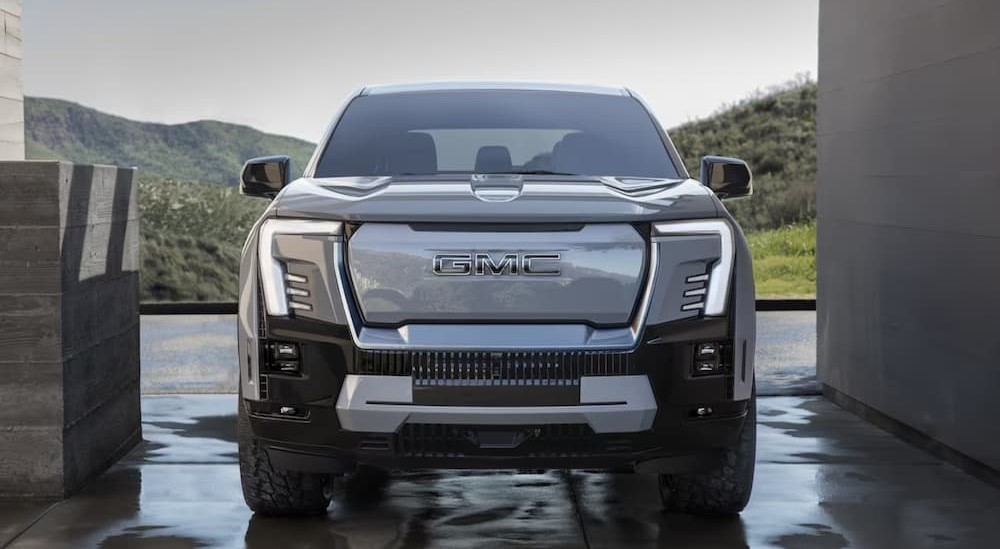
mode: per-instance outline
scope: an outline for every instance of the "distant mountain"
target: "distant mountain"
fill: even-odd
[[[239,168],[246,159],[264,154],[290,154],[293,159],[293,170],[301,173],[315,145],[294,138],[265,134],[249,127],[213,121],[203,121],[173,125],[138,122],[100,112],[71,102],[52,99],[26,98],[26,126],[28,157],[34,159],[63,159],[81,162],[139,166],[141,176],[232,185],[237,182]],[[693,176],[697,177],[699,159],[705,155],[737,156],[749,162],[755,177],[755,197],[726,203],[746,230],[770,229],[815,217],[816,115],[817,85],[811,81],[799,81],[762,93],[721,109],[711,116],[680,125],[669,132]]]
[[[243,162],[248,158],[268,154],[286,154],[291,155],[294,173],[301,172],[313,152],[314,144],[294,138],[263,133],[250,127],[214,121],[200,121],[173,125],[135,121],[108,114],[64,100],[28,97],[25,102],[27,153],[29,159],[57,159],[85,163],[96,163],[138,167],[140,175],[167,179],[236,185]]]

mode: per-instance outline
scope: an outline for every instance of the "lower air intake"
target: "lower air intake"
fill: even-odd
[[[597,436],[587,425],[563,425],[559,424],[527,427],[523,426],[477,426],[422,424],[405,424],[397,436],[398,454],[409,457],[467,457],[482,456],[569,457],[587,455],[610,454],[632,451],[632,447],[628,442],[616,441]]]

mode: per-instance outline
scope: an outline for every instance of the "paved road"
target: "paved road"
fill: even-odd
[[[141,323],[142,390],[144,394],[179,393],[235,393],[238,369],[236,363],[236,318],[231,315],[191,315],[187,316],[142,316]],[[758,312],[757,378],[759,395],[794,394],[818,394],[815,375],[816,343],[815,312]]]
[[[1000,548],[1000,492],[875,428],[817,396],[760,398],[757,474],[751,504],[738,519],[699,519],[660,512],[654,477],[639,475],[555,471],[535,473],[433,471],[393,475],[387,486],[370,477],[355,477],[337,487],[336,500],[325,517],[307,520],[269,519],[253,516],[242,502],[235,451],[234,395],[168,396],[143,398],[145,443],[78,495],[64,502],[0,503],[0,545],[19,549],[247,547],[288,548],[408,548],[435,547],[485,549],[504,547],[557,548],[726,548],[730,547],[915,549],[927,547]]]

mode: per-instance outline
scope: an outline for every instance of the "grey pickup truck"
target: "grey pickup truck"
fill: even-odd
[[[754,289],[747,240],[720,200],[752,194],[748,165],[734,158],[704,157],[699,180],[691,179],[670,139],[642,101],[629,89],[567,85],[476,82],[365,87],[353,95],[334,119],[301,177],[292,181],[289,157],[273,156],[249,160],[242,171],[242,193],[272,200],[250,233],[242,254],[239,295],[239,453],[244,496],[251,510],[264,514],[314,514],[326,511],[336,477],[358,470],[587,468],[656,475],[666,510],[724,515],[741,512],[750,497],[755,460]]]

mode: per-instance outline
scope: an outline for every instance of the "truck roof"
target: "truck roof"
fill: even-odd
[[[362,89],[359,95],[375,95],[412,92],[474,90],[518,90],[541,91],[555,91],[628,96],[630,91],[623,87],[600,86],[594,85],[539,82],[472,81],[457,81],[453,82],[428,82],[367,86]]]

